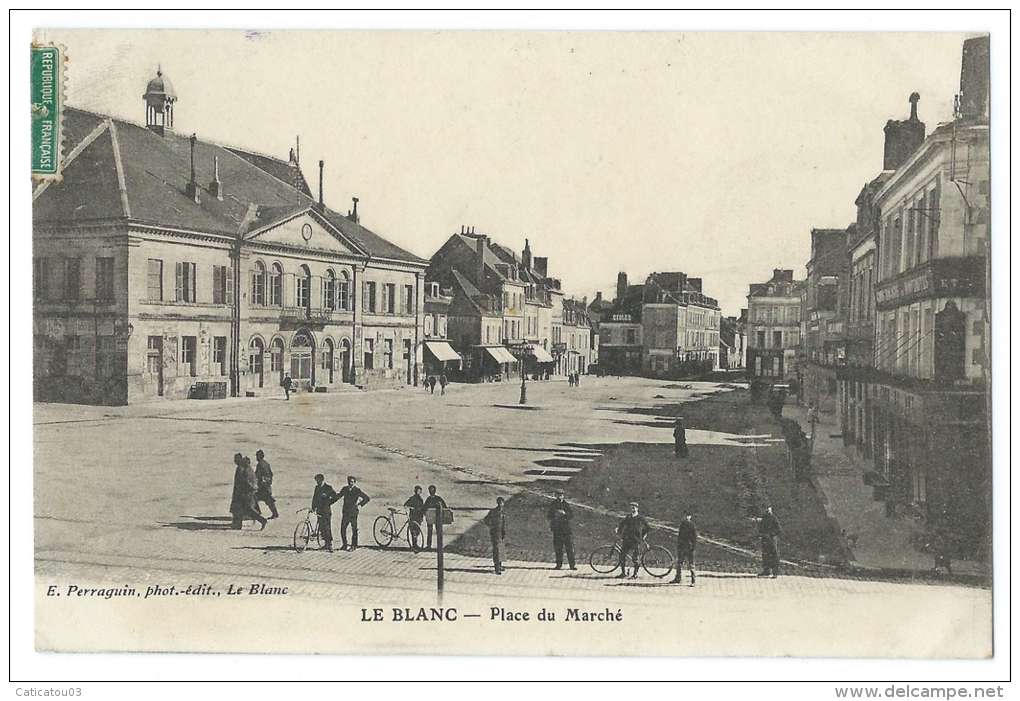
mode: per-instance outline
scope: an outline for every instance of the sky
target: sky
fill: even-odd
[[[861,187],[881,170],[884,124],[909,115],[908,95],[920,92],[919,115],[929,131],[952,116],[952,98],[958,90],[963,33],[729,33],[625,32],[341,31],[40,30],[38,37],[67,47],[67,104],[143,123],[143,91],[159,65],[176,88],[175,130],[217,143],[238,146],[285,159],[299,136],[302,169],[315,192],[318,160],[325,160],[324,192],[327,205],[344,212],[357,195],[362,224],[425,259],[465,224],[520,252],[527,238],[535,255],[549,257],[549,275],[560,278],[568,295],[613,298],[619,270],[635,284],[654,271],[681,271],[704,279],[704,292],[718,299],[725,315],[738,315],[750,283],[768,280],[774,267],[792,268],[803,278],[812,228],[845,227],[855,219],[854,200]]]

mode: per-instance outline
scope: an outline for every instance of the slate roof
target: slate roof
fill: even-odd
[[[201,198],[197,205],[184,191],[190,177],[190,146],[188,137],[168,132],[162,137],[141,125],[73,108],[65,108],[65,154],[69,155],[90,136],[97,134],[65,167],[62,181],[47,185],[33,201],[33,222],[37,224],[74,224],[94,221],[123,220],[170,228],[233,236],[250,226],[249,207],[254,204],[262,210],[259,222],[268,222],[267,215],[285,218],[287,214],[316,205],[296,164],[199,140],[195,143],[195,169]],[[372,256],[413,263],[427,262],[328,208],[321,213],[328,221]],[[219,176],[224,195],[220,202],[207,191],[213,176],[214,159],[218,160]]]

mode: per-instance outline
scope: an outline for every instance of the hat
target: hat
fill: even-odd
[[[263,457],[265,454],[263,450],[261,449],[260,449],[255,452],[256,457]]]
[[[347,478],[348,481],[355,480],[355,482],[357,478],[356,477],[352,475],[348,475]]]
[[[636,502],[630,502],[628,505],[628,506],[633,507],[637,507],[640,505]]]
[[[314,479],[318,480],[322,480],[324,479],[324,475],[321,473],[319,473],[314,476]]]

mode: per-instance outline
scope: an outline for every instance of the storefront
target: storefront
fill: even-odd
[[[450,374],[461,370],[462,361],[461,357],[447,341],[425,341],[424,367],[426,375]]]

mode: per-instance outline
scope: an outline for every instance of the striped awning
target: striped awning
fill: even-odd
[[[493,347],[485,347],[485,349],[494,360],[499,363],[513,363],[517,360],[506,348],[499,346],[495,346]]]
[[[554,362],[554,359],[545,348],[539,345],[530,345],[530,350],[536,361],[541,363]]]
[[[452,361],[457,361],[461,360],[460,355],[452,348],[448,342],[442,341],[425,341],[426,347],[435,358],[441,362]]]

